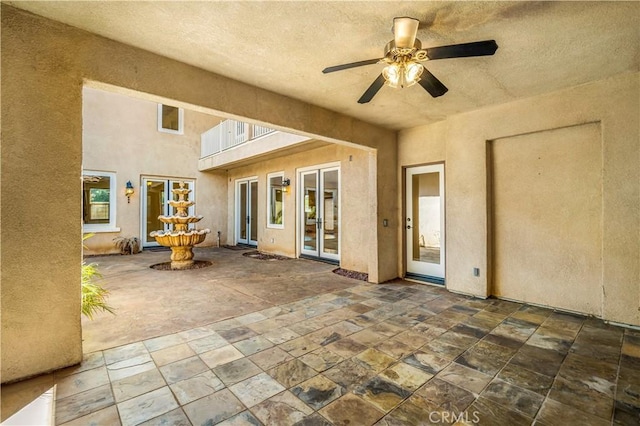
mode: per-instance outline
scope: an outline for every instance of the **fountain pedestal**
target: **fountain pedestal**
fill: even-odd
[[[194,263],[192,250],[195,245],[203,242],[210,231],[209,229],[188,229],[189,223],[198,223],[202,218],[202,216],[189,216],[187,212],[188,208],[196,203],[195,202],[186,200],[186,196],[192,191],[186,188],[184,182],[180,182],[178,188],[171,191],[178,196],[178,200],[169,200],[168,204],[176,209],[176,214],[172,216],[159,216],[158,219],[164,223],[170,224],[173,228],[167,231],[162,230],[150,232],[150,236],[154,237],[160,245],[170,247],[172,251],[171,258],[171,269],[176,270],[190,269]]]
[[[192,246],[178,246],[172,247],[171,262],[171,269],[187,269],[193,265],[194,261],[193,259],[194,255],[192,250]]]

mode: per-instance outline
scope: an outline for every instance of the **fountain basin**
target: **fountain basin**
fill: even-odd
[[[184,217],[178,216],[159,216],[158,218],[161,222],[171,224],[186,224],[199,222],[204,216],[188,216]],[[160,230],[155,232],[161,232]]]
[[[179,201],[169,200],[168,203],[171,206],[178,209],[185,209],[194,205],[195,205],[195,202],[191,201]]]
[[[181,247],[179,246],[191,247],[204,241],[206,237],[206,234],[210,233],[210,229],[194,230],[182,231],[154,231],[150,233],[150,236],[155,238],[160,245],[170,247]]]
[[[174,188],[176,189],[172,189],[172,191],[174,194],[181,195],[186,195],[193,191],[192,190],[188,188]]]

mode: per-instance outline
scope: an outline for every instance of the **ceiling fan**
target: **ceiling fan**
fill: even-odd
[[[402,88],[411,86],[418,82],[433,98],[444,95],[448,91],[447,87],[424,67],[420,62],[439,59],[493,55],[498,47],[495,40],[491,40],[451,45],[422,49],[422,42],[416,38],[419,20],[408,17],[395,17],[393,27],[394,39],[385,46],[383,58],[366,60],[328,67],[323,70],[325,74],[337,71],[379,63],[387,64],[382,73],[369,87],[357,102],[361,104],[368,103],[377,93],[385,83],[389,86],[395,88]]]

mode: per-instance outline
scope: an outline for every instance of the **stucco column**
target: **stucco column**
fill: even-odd
[[[82,80],[48,44],[56,42],[56,34],[47,42],[32,31],[26,30],[22,19],[3,5],[1,41],[2,45],[2,112],[1,182],[2,206],[1,210],[2,320],[2,383],[80,362],[82,357],[80,312],[81,294],[80,284],[82,235],[81,220],[82,102],[81,96]]]
[[[369,220],[371,227],[370,245],[368,249],[369,255],[369,281],[375,283],[381,283],[398,277],[398,235],[401,225],[398,221],[398,213],[399,209],[397,195],[398,189],[396,164],[397,160],[397,145],[395,139],[391,142],[379,143],[377,150],[369,153],[369,203],[367,207],[370,211]]]

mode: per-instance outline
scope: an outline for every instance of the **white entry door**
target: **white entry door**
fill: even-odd
[[[340,261],[340,205],[339,201],[340,173],[339,166],[319,169],[303,171],[299,174],[300,201],[301,251],[301,255],[336,261]]]
[[[444,164],[406,168],[406,214],[404,223],[406,234],[406,268],[407,276],[426,280],[435,283],[444,284],[445,271],[444,204]]]
[[[257,224],[258,212],[258,181],[255,177],[236,181],[236,243],[257,246],[258,222]]]
[[[193,191],[187,196],[188,201],[195,200],[195,181],[189,180],[170,179],[149,177],[143,177],[141,186],[142,194],[142,210],[141,231],[143,247],[151,247],[159,245],[154,238],[149,235],[150,232],[160,230],[169,230],[169,225],[160,221],[158,217],[162,215],[169,216],[175,214],[175,209],[167,204],[167,200],[173,197],[176,201],[178,196],[174,196],[170,189],[179,189],[179,182],[184,182],[186,187]],[[194,206],[191,206],[188,212],[191,216],[195,214]],[[189,227],[195,227],[192,223]]]

